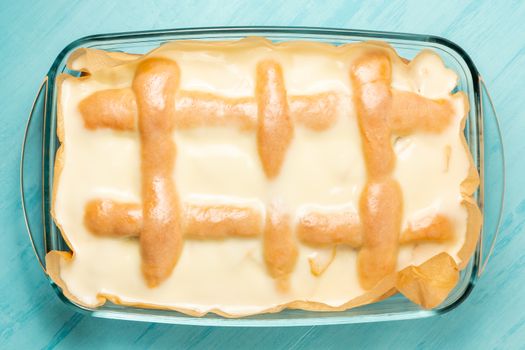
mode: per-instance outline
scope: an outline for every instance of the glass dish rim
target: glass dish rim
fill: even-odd
[[[46,98],[53,103],[47,105],[45,109],[46,116],[53,117],[51,109],[54,103],[55,91],[54,83],[58,69],[70,52],[79,47],[85,47],[87,43],[101,43],[114,40],[155,39],[160,40],[164,37],[169,37],[173,40],[173,36],[215,34],[213,35],[228,34],[248,35],[279,34],[288,35],[307,34],[325,36],[340,36],[347,39],[358,37],[380,40],[402,40],[423,43],[435,43],[449,48],[461,57],[469,70],[473,91],[477,120],[482,112],[480,108],[481,92],[478,72],[472,60],[461,47],[447,39],[438,36],[402,33],[330,28],[257,26],[244,26],[242,27],[216,27],[186,28],[148,31],[127,32],[92,35],[80,38],[67,45],[58,55],[54,61],[48,73],[49,87],[46,91]],[[117,315],[118,311],[90,309],[76,304],[65,297],[60,289],[51,281],[56,292],[65,303],[74,308],[97,316],[183,324],[233,326],[264,326],[276,323],[280,326],[287,326],[281,320],[267,319],[269,320],[242,318],[231,319],[221,318],[208,318],[204,317],[196,318],[184,315],[178,316],[169,316],[149,315],[150,319],[145,315],[139,313],[148,309],[130,308],[137,311],[136,317],[129,317],[132,313]],[[302,323],[294,319],[292,325],[332,324],[376,321],[380,319],[389,320],[425,317],[448,312],[462,303],[469,295],[477,279],[478,273],[478,249],[476,249],[476,256],[472,256],[473,266],[469,281],[462,295],[452,303],[440,309],[418,311],[411,314],[404,313],[383,315],[345,316],[322,319],[304,318]],[[176,319],[178,321],[158,319],[163,317]],[[349,320],[355,317],[362,318],[357,321]],[[100,315],[104,312],[112,315]],[[180,319],[185,317],[186,321]],[[482,163],[477,166],[482,167]]]

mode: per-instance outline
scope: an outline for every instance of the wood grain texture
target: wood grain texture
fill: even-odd
[[[525,119],[522,102],[525,91],[525,3],[518,1],[434,1],[434,3],[410,1],[361,2],[340,0],[319,2],[299,0],[279,1],[196,1],[192,0],[144,2],[140,1],[21,1],[4,1],[0,9],[0,104],[2,126],[0,130],[0,148],[3,152],[0,162],[0,218],[2,238],[0,249],[0,349],[63,348],[232,348],[309,349],[358,347],[383,348],[445,348],[452,349],[523,348],[525,341],[525,299],[522,294],[525,277],[525,199],[523,174],[525,170],[523,134]],[[469,297],[458,309],[439,317],[399,322],[317,327],[283,328],[219,328],[175,326],[96,319],[73,312],[56,297],[36,262],[25,232],[18,188],[19,154],[24,126],[29,109],[41,79],[60,50],[74,39],[96,33],[214,25],[274,25],[323,26],[435,34],[456,42],[468,52],[485,78],[501,118],[507,157],[507,184],[506,209],[501,236],[486,272]],[[35,211],[37,198],[36,194],[29,196],[29,210]]]

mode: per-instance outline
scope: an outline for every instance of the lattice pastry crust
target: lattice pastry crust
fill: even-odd
[[[49,274],[72,300],[84,305],[102,305],[107,299],[120,304],[173,309],[195,315],[214,312],[228,317],[278,311],[285,307],[315,310],[340,310],[380,300],[396,290],[428,309],[441,303],[457,283],[460,268],[465,267],[474,249],[481,222],[480,212],[471,196],[479,182],[462,133],[468,102],[462,92],[451,94],[457,80],[436,55],[425,51],[409,63],[399,58],[393,49],[384,43],[363,43],[337,47],[315,43],[272,43],[260,38],[250,38],[236,42],[208,43],[190,42],[170,43],[144,56],[80,49],[70,58],[69,67],[86,73],[78,79],[64,74],[59,79],[58,134],[62,144],[57,154],[53,200],[53,215],[73,253],[51,252],[46,256]],[[206,197],[187,192],[180,174],[192,165],[183,162],[187,142],[211,142],[207,157],[221,147],[232,147],[224,137],[214,146],[214,130],[253,141],[252,163],[260,167],[257,185],[263,189],[259,197],[222,194]],[[337,133],[343,124],[356,134],[338,136],[358,152],[355,174],[352,166],[341,173],[329,167],[320,172],[331,176],[331,184],[320,197],[324,203],[300,202],[301,195],[288,195],[288,189],[297,185],[286,175],[301,149],[326,133]],[[416,192],[431,192],[415,174],[404,176],[403,164],[411,164],[402,145],[413,137],[439,146],[443,167],[436,183],[448,185],[445,193],[427,206],[406,212],[415,193],[402,190],[413,181]],[[136,162],[122,162],[132,180],[121,180],[138,189],[134,202],[105,185],[117,179],[85,179],[87,153],[111,158],[111,143],[129,145],[125,150],[135,152]],[[216,251],[217,277],[203,273],[203,245],[210,252]],[[230,163],[223,164],[242,182],[251,176]],[[331,195],[345,183],[354,189],[353,197]],[[122,261],[115,264],[117,251],[133,257],[128,271]],[[240,283],[254,283],[253,291],[244,285],[236,296],[235,273]],[[195,252],[197,267],[188,268],[193,258],[184,256],[185,248]],[[236,263],[220,262],[227,254],[240,255]],[[337,273],[342,280],[348,293],[337,293]],[[84,193],[74,199],[72,182]],[[345,271],[343,260],[347,261],[349,278],[340,274]],[[257,295],[256,287],[267,291],[268,296]],[[84,174],[74,167],[83,162]],[[215,174],[203,172],[213,183]],[[230,251],[227,244],[245,251]],[[198,71],[209,69],[209,85],[206,74]],[[106,147],[90,150],[90,144]],[[189,178],[203,176],[197,170]],[[309,187],[297,189],[308,195]],[[106,169],[92,169],[97,175]]]

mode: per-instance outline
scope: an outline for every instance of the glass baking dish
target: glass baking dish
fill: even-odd
[[[457,89],[466,92],[471,107],[466,122],[465,136],[481,179],[481,183],[475,197],[484,215],[483,227],[475,253],[469,264],[461,273],[460,281],[444,302],[437,308],[430,310],[422,309],[399,294],[395,295],[380,302],[340,312],[318,312],[295,310],[287,310],[277,313],[230,319],[211,314],[199,318],[185,315],[174,311],[146,309],[116,305],[109,302],[99,308],[88,308],[74,303],[65,297],[59,287],[49,280],[55,291],[62,301],[76,310],[97,317],[178,324],[226,326],[292,326],[354,323],[418,318],[441,314],[456,308],[470,293],[483,272],[496,240],[503,208],[504,186],[504,157],[502,140],[495,111],[482,79],[470,57],[457,45],[445,39],[433,36],[384,32],[320,28],[270,27],[223,27],[219,28],[200,28],[121,33],[90,36],[74,41],[60,52],[43,81],[31,110],[23,141],[20,174],[22,205],[30,239],[41,267],[45,270],[45,254],[52,250],[69,250],[50,215],[55,154],[59,144],[56,133],[56,113],[57,91],[55,80],[62,71],[77,76],[81,73],[66,69],[66,60],[75,49],[82,47],[137,53],[145,53],[165,42],[176,40],[233,40],[249,36],[264,36],[274,41],[309,40],[339,44],[367,40],[384,40],[396,49],[401,56],[411,60],[421,49],[431,49],[439,54],[447,66],[457,72],[459,79]]]

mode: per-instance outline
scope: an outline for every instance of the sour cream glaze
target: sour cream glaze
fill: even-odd
[[[296,122],[293,137],[278,176],[269,180],[263,170],[257,147],[257,132],[226,126],[204,126],[188,129],[176,129],[172,136],[177,148],[175,169],[173,175],[181,205],[228,205],[248,207],[260,212],[264,220],[269,203],[278,201],[290,215],[294,227],[305,213],[314,211],[333,213],[345,210],[358,213],[361,194],[366,181],[366,172],[349,71],[356,57],[368,50],[385,50],[392,60],[392,88],[413,92],[428,98],[449,100],[453,108],[452,122],[440,133],[415,132],[392,140],[396,158],[393,176],[400,185],[403,196],[402,232],[413,222],[435,213],[446,214],[453,226],[454,238],[445,242],[421,242],[400,245],[396,269],[421,264],[438,253],[446,252],[460,265],[458,253],[464,245],[469,217],[463,202],[461,184],[468,177],[471,166],[470,158],[461,138],[462,121],[468,109],[464,99],[450,94],[457,82],[456,74],[445,67],[438,55],[424,50],[407,65],[383,44],[361,44],[338,47],[317,43],[284,43],[276,46],[260,38],[250,38],[237,42],[218,43],[181,42],[169,43],[150,53],[148,57],[167,58],[176,61],[180,70],[180,91],[196,91],[232,98],[252,98],[257,84],[256,69],[258,62],[269,59],[281,65],[287,96],[319,94],[329,92],[337,96],[335,121],[323,131],[314,130]],[[347,246],[314,246],[297,241],[298,257],[285,292],[276,287],[274,279],[267,272],[263,256],[262,237],[215,240],[186,240],[176,266],[170,276],[155,288],[148,287],[141,273],[141,256],[137,239],[94,236],[84,225],[85,204],[95,198],[106,198],[120,202],[141,203],[141,148],[137,132],[106,129],[87,130],[78,107],[80,102],[97,91],[130,87],[137,64],[134,59],[119,65],[100,69],[81,79],[70,77],[63,79],[60,90],[60,103],[63,132],[62,168],[55,184],[54,217],[74,253],[71,259],[59,258],[57,273],[64,287],[79,303],[90,306],[100,305],[103,296],[117,303],[175,309],[198,315],[212,311],[229,316],[240,316],[278,310],[287,304],[306,309],[339,309],[374,301],[394,286],[386,283],[372,293],[361,287],[357,272],[357,250]],[[325,265],[322,274],[312,274],[311,258]]]

